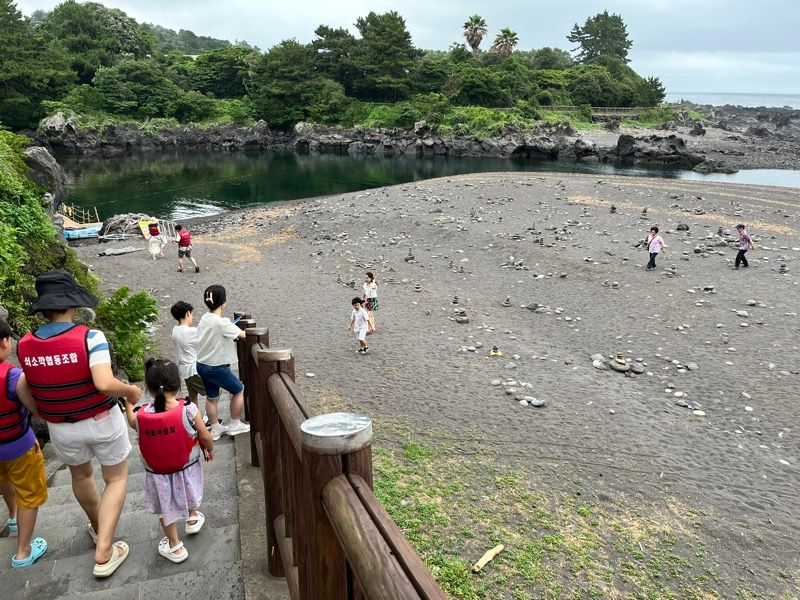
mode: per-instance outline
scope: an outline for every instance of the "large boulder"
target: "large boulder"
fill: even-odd
[[[619,160],[625,162],[632,162],[638,164],[662,164],[677,167],[686,167],[691,168],[704,161],[706,157],[688,151],[684,140],[674,135],[664,137],[655,135],[638,138],[624,134],[619,137],[616,148],[613,154]]]
[[[39,131],[43,134],[49,137],[60,137],[77,134],[77,127],[72,117],[67,117],[62,112],[58,112],[53,115],[42,120],[39,125]]]
[[[28,176],[33,182],[49,191],[52,196],[52,202],[49,209],[51,213],[56,211],[65,200],[67,196],[67,177],[64,170],[46,148],[39,146],[33,146],[25,150],[24,158],[25,162],[30,169]]]
[[[696,136],[705,136],[706,130],[700,121],[696,121],[692,127],[689,132],[689,135]]]

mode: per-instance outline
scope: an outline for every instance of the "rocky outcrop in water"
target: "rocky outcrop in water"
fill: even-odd
[[[272,131],[263,120],[250,127],[238,127],[230,125],[221,125],[204,128],[189,125],[169,129],[149,130],[145,125],[113,124],[101,129],[91,128],[79,129],[73,119],[58,113],[41,121],[36,138],[37,143],[57,151],[73,154],[111,156],[146,151],[158,151],[180,149],[190,149],[218,151],[265,150],[282,148],[289,141],[287,136]]]

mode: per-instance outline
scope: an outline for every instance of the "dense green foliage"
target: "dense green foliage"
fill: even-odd
[[[13,50],[6,69],[0,71],[0,84],[13,91],[0,105],[0,118],[15,127],[33,126],[44,111],[64,111],[77,116],[80,125],[143,120],[148,128],[182,122],[247,124],[262,118],[275,128],[289,127],[300,120],[348,126],[386,121],[372,118],[376,103],[401,104],[402,117],[387,120],[409,128],[416,109],[402,109],[432,94],[445,97],[446,111],[468,106],[506,109],[588,105],[601,106],[657,106],[664,98],[664,88],[656,77],[643,78],[627,66],[627,52],[631,45],[621,17],[604,12],[588,19],[583,27],[576,25],[568,38],[579,43],[578,64],[567,51],[550,47],[520,51],[518,34],[506,27],[492,32],[481,15],[471,15],[463,25],[465,44],[453,44],[449,51],[425,51],[415,48],[403,17],[398,12],[374,13],[356,19],[353,31],[319,24],[309,45],[287,39],[263,53],[245,44],[231,45],[182,30],[178,33],[152,25],[140,25],[120,11],[91,2],[81,4],[68,0],[47,14],[39,12],[25,22],[9,0],[0,0],[0,18],[9,25],[2,30]],[[493,33],[491,48],[483,53],[479,47]],[[442,120],[456,116],[442,113]]]
[[[74,78],[66,55],[62,50],[48,46],[40,33],[27,24],[11,0],[0,0],[0,90],[0,121],[15,129],[31,126],[44,115],[41,102],[46,99],[63,95]]]
[[[20,334],[37,326],[37,318],[27,315],[30,304],[36,296],[35,277],[52,269],[63,269],[72,273],[80,283],[99,296],[98,282],[77,259],[74,252],[56,239],[57,232],[41,200],[43,193],[26,176],[27,168],[22,158],[24,148],[28,139],[0,130],[0,304],[9,311],[9,324]],[[157,312],[156,302],[147,292],[141,292],[128,297],[127,289],[102,302],[97,309],[98,323],[108,335],[120,364],[132,378],[140,375],[142,361],[147,341],[144,324],[154,322]]]
[[[97,326],[105,332],[110,344],[114,349],[114,354],[118,367],[124,371],[132,381],[141,381],[144,377],[143,357],[148,348],[149,340],[146,332],[148,326],[156,321],[158,316],[158,309],[156,301],[148,292],[142,291],[132,294],[127,286],[122,286],[97,307]]]
[[[203,53],[224,48],[231,46],[230,42],[206,36],[198,36],[194,32],[182,29],[177,32],[173,30],[154,24],[144,23],[141,28],[151,37],[154,52],[164,54],[176,51],[188,55],[199,55]]]
[[[113,65],[124,57],[142,59],[152,51],[152,42],[138,23],[119,9],[111,9],[95,2],[79,3],[69,0],[59,5],[46,15],[36,29],[46,40],[57,40],[59,45],[65,50],[73,70],[77,73],[77,83],[90,83],[99,68]]]

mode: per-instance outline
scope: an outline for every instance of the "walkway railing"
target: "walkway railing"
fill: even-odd
[[[264,485],[268,568],[270,575],[286,578],[293,600],[352,600],[442,599],[447,597],[373,493],[371,442],[372,428],[370,417],[355,413],[337,413],[315,416],[296,387],[294,360],[290,350],[269,348],[269,329],[257,327],[249,315],[243,315],[238,325],[246,331],[246,337],[238,343],[240,377],[245,385],[245,409],[251,425],[251,462],[260,467]]]

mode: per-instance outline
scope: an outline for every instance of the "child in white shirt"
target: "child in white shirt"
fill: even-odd
[[[250,431],[250,425],[241,421],[244,404],[243,385],[230,369],[230,365],[239,362],[235,344],[236,339],[245,337],[245,332],[227,318],[221,316],[226,304],[226,289],[218,285],[211,285],[204,291],[204,302],[210,311],[202,316],[197,328],[197,370],[202,379],[207,394],[206,409],[207,416],[211,424],[212,439],[217,440],[224,432],[231,436]],[[230,410],[230,421],[228,426],[219,425],[217,404],[221,388],[231,393]]]
[[[348,326],[348,331],[353,330],[355,333],[360,346],[357,352],[361,354],[367,354],[369,348],[366,341],[366,337],[369,327],[369,316],[366,310],[362,306],[362,302],[361,298],[356,297],[352,299],[353,309],[350,322]]]
[[[169,310],[179,325],[173,327],[171,338],[180,376],[186,386],[189,398],[197,406],[199,395],[206,396],[205,389],[201,378],[198,374],[196,366],[197,342],[197,328],[191,326],[193,322],[193,306],[187,302],[178,301]]]

